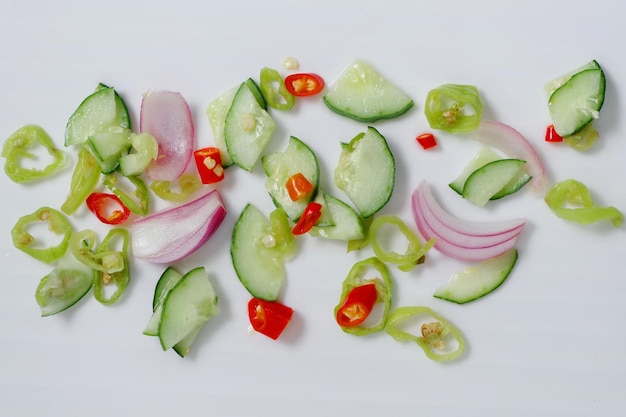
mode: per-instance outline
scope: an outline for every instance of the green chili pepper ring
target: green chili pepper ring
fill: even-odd
[[[28,254],[34,258],[47,263],[51,263],[59,259],[65,255],[72,233],[72,227],[66,216],[61,212],[49,207],[42,207],[33,213],[20,218],[11,231],[12,240],[15,247],[20,250]],[[38,222],[47,222],[49,230],[56,235],[62,235],[61,242],[56,245],[45,248],[36,247],[37,239],[27,231],[27,226]]]
[[[353,327],[341,327],[344,332],[355,335],[360,336],[378,332],[383,330],[386,326],[391,308],[392,294],[392,281],[388,270],[385,264],[376,257],[371,257],[354,264],[343,282],[340,300],[334,311],[335,317],[339,309],[344,303],[348,295],[353,288],[364,284],[372,280],[364,276],[368,269],[373,268],[381,275],[374,280],[377,292],[377,303],[383,303],[384,307],[382,315],[379,322],[373,326],[365,326],[361,325]]]

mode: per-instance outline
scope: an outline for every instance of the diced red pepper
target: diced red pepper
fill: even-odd
[[[377,292],[375,283],[360,285],[353,288],[349,293],[341,307],[337,310],[336,319],[338,324],[343,327],[353,327],[362,324],[367,318],[371,312],[377,300]]]
[[[550,125],[546,128],[545,141],[548,142],[562,142],[563,138],[557,133],[554,127],[554,125]]]
[[[435,136],[431,133],[424,133],[424,134],[417,135],[416,140],[422,147],[424,150],[437,146],[437,142]]]
[[[280,303],[273,301],[268,301],[256,298],[251,298],[248,303],[248,312],[250,322],[255,331],[259,332],[275,340],[278,338],[290,322],[293,315],[293,309]]]
[[[323,79],[319,75],[311,73],[298,73],[289,75],[285,79],[285,88],[294,96],[308,96],[317,94],[323,90],[325,84]]]
[[[305,209],[303,213],[295,225],[292,230],[292,234],[299,235],[307,233],[315,224],[321,216],[322,212],[321,213],[322,205],[315,202],[310,202]]]
[[[90,211],[94,213],[101,222],[112,225],[120,224],[126,221],[130,215],[131,211],[122,202],[117,195],[113,194],[94,192],[87,197],[86,204]]]
[[[211,184],[222,181],[224,178],[224,169],[221,160],[220,150],[215,147],[207,147],[205,148],[197,149],[194,153],[194,157],[199,175],[203,184]]]
[[[285,185],[287,189],[289,195],[292,201],[296,201],[305,199],[309,198],[314,190],[313,184],[300,172],[290,176]]]

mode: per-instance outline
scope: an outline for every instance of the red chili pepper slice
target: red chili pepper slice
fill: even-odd
[[[554,127],[554,125],[550,125],[546,128],[545,141],[548,142],[562,142],[564,138],[560,136],[556,131]]]
[[[221,160],[220,150],[216,147],[207,147],[205,148],[197,149],[194,153],[194,158],[198,172],[198,173],[203,184],[212,184],[224,180],[224,169]]]
[[[280,303],[273,301],[268,301],[256,298],[251,298],[248,303],[248,312],[250,322],[255,331],[259,332],[275,340],[278,338],[290,322],[293,315],[293,309]]]
[[[314,189],[313,184],[300,172],[290,176],[285,185],[287,189],[289,195],[292,201],[296,201],[306,199],[311,196]]]
[[[90,211],[95,214],[100,221],[106,224],[114,225],[123,223],[127,220],[131,212],[115,194],[111,194],[95,192],[87,196],[86,204]]]
[[[319,75],[311,73],[299,73],[288,75],[285,79],[285,86],[290,93],[295,96],[308,96],[320,93],[323,89],[325,84],[323,79]]]
[[[299,235],[307,233],[315,224],[321,216],[322,205],[318,203],[314,202],[310,202],[305,209],[303,213],[295,225],[292,230],[292,234]]]
[[[421,145],[424,150],[437,146],[437,142],[435,136],[431,133],[423,133],[425,134],[421,134],[416,137],[416,141]]]
[[[375,283],[371,283],[355,287],[350,291],[343,304],[338,310],[336,316],[336,320],[339,325],[343,327],[354,327],[363,323],[367,318],[371,312],[377,300],[377,292]]]

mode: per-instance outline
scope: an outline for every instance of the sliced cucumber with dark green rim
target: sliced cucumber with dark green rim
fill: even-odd
[[[132,144],[131,137],[131,133],[129,129],[118,127],[112,127],[105,131],[96,133],[88,138],[86,143],[88,148],[99,163],[102,173],[107,174],[113,172],[119,167],[120,159],[130,151]]]
[[[323,98],[325,104],[334,112],[361,122],[373,122],[383,119],[389,119],[397,117],[407,112],[414,104],[412,99],[404,92],[396,86],[388,81],[376,70],[370,65],[362,61],[357,61],[342,72],[336,80],[328,86],[327,92]]]
[[[159,325],[158,335],[162,348],[166,350],[173,347],[187,337],[198,331],[210,319],[219,312],[217,295],[204,267],[198,267],[186,273],[166,295],[163,301],[163,311]]]
[[[463,189],[463,198],[468,200],[479,206],[484,206],[493,196],[497,194],[518,175],[521,171],[525,161],[517,159],[500,159],[488,163],[475,171],[469,176],[465,182]]]
[[[460,195],[463,195],[463,189],[468,177],[475,172],[489,163],[499,160],[503,158],[488,147],[485,146],[480,149],[474,157],[465,167],[460,175],[453,181],[449,185],[452,189]],[[489,199],[494,200],[502,198],[516,192],[529,182],[532,176],[523,170],[521,170],[515,176]]]
[[[361,216],[350,206],[337,198],[324,193],[325,206],[329,212],[329,215],[332,219],[333,225],[322,226],[317,224],[308,232],[313,236],[320,237],[325,239],[340,240],[359,240],[365,238],[365,227]]]
[[[266,110],[260,104],[248,85],[245,81],[239,87],[225,118],[224,131],[224,139],[227,150],[234,163],[247,171],[252,171],[262,152],[269,142],[276,128],[275,122]]]
[[[247,203],[234,226],[231,244],[231,257],[235,271],[240,281],[252,296],[262,299],[272,301],[277,299],[286,277],[285,262],[295,254],[295,242],[286,222],[287,216],[282,212],[285,221],[270,221],[257,207]],[[274,210],[272,214],[281,213]]]
[[[107,87],[100,85],[95,92],[84,99],[75,111],[70,117],[66,126],[65,139],[65,146],[77,145],[85,142],[91,136],[97,133],[105,132],[112,127],[119,127],[127,129],[131,129],[131,123],[127,108],[121,97],[117,94],[113,87]]]
[[[159,325],[163,310],[163,302],[166,296],[173,287],[182,279],[183,275],[172,267],[168,267],[162,274],[156,285],[153,300],[153,313],[144,330],[143,334],[150,336],[158,336]]]
[[[299,139],[291,136],[288,145],[284,152],[276,152],[262,156],[262,165],[265,172],[268,177],[265,182],[265,186],[275,205],[282,208],[290,219],[295,222],[299,219],[308,204],[316,195],[319,184],[319,167],[317,157],[310,147]],[[309,198],[293,201],[290,197],[286,185],[289,178],[298,173],[302,173],[307,180],[312,184],[314,188],[313,192]]]
[[[367,218],[381,209],[388,201],[392,194],[395,182],[395,160],[385,138],[374,127],[368,127],[367,131],[359,134],[348,143],[342,143],[342,150],[339,161],[334,172],[334,181],[338,188],[346,193],[363,217]]]
[[[561,86],[555,90],[550,96],[548,103],[550,113],[555,130],[560,136],[565,137],[575,134],[597,118],[603,105],[606,86],[606,80],[602,68],[592,68],[583,70],[574,74]]]
[[[468,267],[463,271],[455,274],[449,282],[437,288],[434,293],[434,297],[450,301],[461,304],[476,300],[492,292],[500,286],[508,278],[516,263],[518,258],[518,251],[514,248],[496,257],[487,260],[477,265]]]

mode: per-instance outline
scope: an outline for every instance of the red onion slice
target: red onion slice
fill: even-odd
[[[478,261],[485,260],[498,255],[514,247],[517,239],[527,220],[522,219],[500,222],[477,222],[462,220],[453,216],[444,210],[435,199],[427,183],[423,181],[414,191],[412,195],[412,204],[413,214],[417,227],[424,239],[428,240],[432,238],[436,240],[434,247],[441,252],[457,259],[468,261]]]
[[[195,132],[191,112],[187,103],[180,93],[168,91],[150,91],[143,95],[140,114],[140,131],[150,133],[157,141],[159,149],[157,159],[151,162],[146,169],[147,176],[152,180],[167,181],[173,181],[180,177],[187,167],[192,157]]]
[[[132,239],[132,248],[134,256],[147,261],[160,264],[173,262],[191,254],[204,244],[215,232],[226,215],[226,210],[217,189],[212,191],[184,205],[168,209],[137,220],[131,227]]]
[[[511,158],[517,158],[527,161],[524,168],[532,177],[529,183],[530,187],[538,194],[542,194],[545,188],[546,182],[546,176],[545,169],[535,150],[527,139],[518,131],[509,125],[495,121],[482,121],[478,128],[474,132],[471,138],[488,146],[492,146],[500,150]]]

